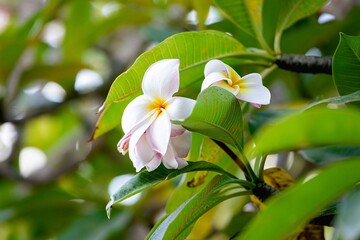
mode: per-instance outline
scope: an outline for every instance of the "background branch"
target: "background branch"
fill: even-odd
[[[309,56],[293,54],[283,54],[279,55],[275,62],[278,67],[282,69],[300,73],[309,73],[318,74],[316,73],[332,74],[332,57],[327,56],[323,57],[313,56]]]

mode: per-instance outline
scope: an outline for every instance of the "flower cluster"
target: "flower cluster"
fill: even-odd
[[[129,103],[125,109],[122,118],[122,127],[125,134],[118,144],[118,150],[123,154],[129,152],[129,156],[136,170],[139,171],[145,166],[149,172],[155,170],[162,162],[165,167],[171,169],[176,169],[184,167],[187,163],[184,159],[188,154],[191,144],[191,133],[181,126],[173,124],[172,120],[182,121],[190,115],[196,102],[188,98],[172,96],[179,90],[179,59],[166,59],[157,62],[150,66],[143,77],[142,86],[143,95],[139,96]],[[249,102],[255,107],[259,107],[264,104],[269,104],[270,100],[270,92],[262,83],[262,79],[260,74],[254,73],[241,77],[229,66],[218,60],[211,60],[206,64],[204,73],[205,77],[201,90],[211,86],[216,86],[224,88],[234,94],[238,99]]]

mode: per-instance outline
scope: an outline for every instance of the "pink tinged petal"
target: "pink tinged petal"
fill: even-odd
[[[185,158],[188,154],[191,146],[192,140],[191,136],[191,132],[187,131],[185,131],[184,134],[180,135],[181,136],[174,137],[170,139],[170,142],[177,156],[181,158]]]
[[[166,108],[166,112],[167,112],[171,120],[179,120],[179,121],[183,120],[188,117],[191,113],[196,103],[196,101],[192,99],[181,97],[172,97],[168,102],[168,104]]]
[[[137,173],[139,171],[150,162],[153,160],[157,153],[156,153],[148,143],[146,138],[146,134],[143,134],[140,138],[135,147],[134,152],[134,157],[132,158],[131,159],[135,168],[136,168]]]
[[[179,157],[177,157],[175,152],[170,143],[168,146],[168,148],[164,156],[163,157],[163,161],[162,161],[165,167],[169,169],[177,169],[179,165],[177,159]]]
[[[205,66],[204,73],[205,77],[206,77],[212,73],[216,72],[220,72],[225,73],[228,77],[229,73],[228,70],[228,66],[221,61],[216,59],[212,60],[210,60]]]
[[[188,165],[187,160],[186,162],[183,158],[177,157],[176,156],[176,160],[178,164],[178,169],[180,169]]]
[[[249,83],[254,83],[258,84],[263,85],[262,78],[262,76],[260,74],[256,73],[252,73],[247,75],[246,75],[243,77],[242,78],[243,81]]]
[[[257,84],[249,83],[245,83],[244,82],[243,87],[237,95],[237,98],[244,101],[254,104],[255,104],[255,106],[261,105],[265,105],[270,103],[270,100],[271,96],[270,92],[265,86]]]
[[[130,131],[137,125],[149,117],[150,113],[149,109],[149,105],[150,101],[148,97],[144,95],[142,95],[137,97],[132,101],[128,104],[124,111],[122,118],[122,127],[124,132],[127,133]]]
[[[156,119],[157,115],[155,114],[153,114],[150,118],[143,122],[143,124],[138,127],[131,135],[128,148],[129,152],[129,156],[130,158],[133,162],[136,168],[135,163],[137,163],[140,161],[142,161],[142,159],[139,159],[136,152],[136,147],[138,147],[138,143],[140,140],[140,138],[144,137],[144,134],[145,132],[153,122]],[[141,166],[143,166],[149,161],[143,161]],[[149,145],[147,142],[145,143],[148,145]]]
[[[170,136],[171,138],[174,137],[181,135],[186,131],[186,129],[180,125],[172,124],[171,127],[171,134]]]
[[[227,77],[223,72],[213,72],[206,76],[203,82],[201,87],[201,91],[209,87],[215,83],[224,81],[225,82],[229,82],[227,83],[232,84],[232,80]]]
[[[144,75],[142,85],[142,89],[145,95],[154,98],[167,99],[171,97],[174,93],[178,91],[179,87],[179,65],[180,63],[178,59],[164,59],[166,60],[161,60],[151,65],[147,70]]]
[[[162,155],[164,155],[167,149],[171,133],[171,123],[169,117],[169,115],[164,111],[162,111],[157,117],[156,119],[149,128],[147,133],[148,139],[148,140],[152,146],[154,151],[158,152]]]
[[[161,154],[157,153],[157,155],[156,153],[154,157],[146,166],[147,170],[150,172],[156,169],[161,163],[161,156],[162,158]]]
[[[129,142],[131,137],[131,133],[130,132],[126,134],[122,137],[122,138],[118,143],[117,147],[118,151],[124,155],[127,153],[129,146]]]
[[[259,108],[263,105],[260,104],[250,103],[253,107],[258,108]]]

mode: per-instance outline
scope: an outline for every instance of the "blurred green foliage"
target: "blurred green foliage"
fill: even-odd
[[[98,112],[114,79],[131,65],[139,55],[173,34],[186,31],[207,29],[224,31],[234,35],[246,47],[255,47],[273,45],[268,33],[277,27],[268,21],[277,15],[276,6],[280,6],[280,1],[264,1],[264,22],[269,23],[261,27],[254,19],[240,19],[255,27],[249,35],[235,26],[240,22],[227,20],[214,4],[222,1],[158,0],[120,0],[116,1],[86,0],[42,0],[10,1],[5,0],[0,3],[0,233],[0,239],[144,239],[163,213],[166,201],[171,198],[168,208],[175,209],[174,200],[180,191],[171,194],[179,182],[178,178],[161,184],[142,193],[140,200],[130,206],[116,205],[117,210],[113,211],[111,220],[107,220],[105,207],[109,199],[108,186],[114,177],[134,172],[131,162],[117,152],[116,145],[123,133],[118,127],[92,142],[88,142],[95,128]],[[343,15],[333,12],[341,6],[320,10],[335,14],[336,20],[322,24],[318,22],[321,11],[299,21],[291,28],[282,33],[281,48],[283,53],[333,55],[339,40],[339,31],[352,35],[359,35],[360,7],[345,5]],[[323,75],[296,74],[276,68],[264,80],[273,94],[272,105],[276,108],[292,108],[304,105],[312,101],[338,95],[331,76]],[[196,223],[192,235],[201,239],[227,239],[246,224],[254,215],[241,209],[246,202],[245,198],[232,203],[231,208],[220,205],[203,217],[208,221]],[[262,68],[245,64],[238,68],[243,72],[256,71]],[[115,104],[108,116],[120,114],[124,105]],[[201,181],[201,175],[187,175],[186,182],[197,180]],[[119,125],[118,118],[109,119],[109,129]],[[298,174],[309,169],[300,168],[291,170]],[[196,185],[183,191],[192,193],[194,188],[199,189]],[[35,152],[22,151],[35,146]],[[261,37],[261,42],[253,41],[255,36]],[[255,130],[259,127],[255,123],[249,127]],[[222,167],[229,165],[229,161],[222,161]],[[284,5],[279,11],[286,16]],[[285,29],[289,23],[284,23],[280,30]],[[198,11],[198,20],[192,16]],[[244,223],[234,227],[234,222]],[[234,170],[234,165],[225,167]],[[203,73],[198,67],[196,73]],[[192,98],[196,94],[190,91]],[[263,31],[260,36],[258,29]]]

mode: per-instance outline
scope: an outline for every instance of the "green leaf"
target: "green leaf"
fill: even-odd
[[[296,110],[290,109],[266,109],[261,111],[260,111],[251,116],[251,117],[248,122],[250,132],[252,135],[256,133],[262,126],[266,125],[269,121],[273,121],[274,119],[282,117],[294,112]]]
[[[354,37],[350,36],[340,33],[340,41],[333,58],[333,76],[335,83],[337,89],[340,95],[346,95],[360,90],[360,37]]]
[[[281,0],[280,10],[277,23],[275,41],[275,46],[278,53],[280,49],[279,50],[280,39],[283,31],[292,25],[299,20],[308,16],[314,13],[322,7],[328,0]]]
[[[191,173],[187,173],[185,179],[182,184],[178,186],[176,190],[172,192],[171,196],[167,202],[166,207],[166,212],[169,213],[176,210],[181,204],[194,195],[198,192],[201,185],[206,184],[215,176],[216,172],[201,171]],[[190,151],[190,161],[204,161],[209,162],[215,164],[223,169],[235,174],[238,168],[234,163],[223,150],[219,147],[210,139],[200,134],[192,133],[193,136],[201,136],[201,139],[203,139],[202,144],[195,149],[199,148],[199,152],[195,151]],[[194,142],[194,137],[193,138],[191,149],[192,148],[193,150],[194,144],[199,145]]]
[[[155,170],[151,172],[145,170],[137,174],[123,185],[118,191],[118,192],[111,196],[111,200],[109,202],[106,207],[108,217],[110,217],[111,206],[115,203],[123,200],[155,185],[163,181],[168,180],[180,175],[188,172],[201,171],[212,171],[220,173],[227,175],[232,178],[236,179],[236,177],[214,164],[208,162],[202,161],[198,162],[188,162],[187,166],[181,169],[176,170],[168,169],[161,165]]]
[[[360,145],[360,123],[360,112],[352,109],[319,109],[311,109],[301,113],[293,114],[269,123],[268,125],[259,130],[258,134],[255,137],[256,148],[258,152],[265,154],[287,150],[291,150],[312,147],[318,147],[328,145]],[[249,144],[247,150],[252,148]]]
[[[90,1],[84,0],[79,0],[75,1],[70,1],[69,4],[70,9],[68,18],[66,21],[66,31],[63,42],[64,58],[67,61],[81,61],[82,54],[88,46],[86,43],[88,43],[88,34],[92,31],[94,23],[93,18],[93,7]]]
[[[262,23],[263,21],[262,16],[263,0],[244,0],[240,1],[236,0],[225,1],[221,0],[214,0],[214,2],[220,9],[224,15],[238,27],[242,31],[256,39],[262,46],[267,51],[272,52],[273,51],[269,48],[264,40],[262,30],[263,28]]]
[[[130,101],[141,93],[141,84],[142,78],[145,72],[150,65],[159,60],[169,58],[176,58],[180,59],[180,90],[197,82],[204,78],[203,73],[204,65],[210,60],[215,58],[225,60],[230,57],[251,56],[255,54],[248,52],[244,46],[236,40],[225,33],[214,31],[203,31],[201,32],[190,32],[180,33],[168,38],[152,49],[142,54],[128,70],[117,77],[111,87],[108,95],[104,104],[102,114],[99,118],[96,129],[92,138],[97,138],[97,137],[112,129],[121,122],[121,114],[117,111],[111,110],[125,101]],[[239,59],[240,62],[246,59]],[[123,104],[122,109],[127,105]],[[109,111],[112,114],[105,114]]]
[[[202,30],[205,28],[205,22],[208,16],[209,10],[211,5],[211,1],[209,0],[194,0],[193,3],[194,9],[195,9],[197,13],[198,27],[201,31]]]
[[[360,148],[357,146],[327,146],[325,147],[306,149],[299,151],[299,154],[303,156],[307,161],[317,164],[326,164],[335,161],[343,160],[348,158],[351,157],[360,156]]]
[[[312,103],[305,107],[305,110],[321,104],[328,103],[329,105],[329,103],[337,105],[339,105],[353,102],[357,102],[360,101],[360,90],[356,91],[347,95],[334,97],[325,99]]]
[[[304,183],[303,181],[298,183],[269,200],[266,207],[255,218],[250,224],[247,229],[238,239],[254,240],[263,239],[271,240],[280,239],[285,239],[293,234],[308,222],[308,221],[339,196],[355,186],[360,180],[359,170],[360,166],[360,158],[353,158],[340,162],[338,162],[318,172],[316,176]],[[261,225],[261,231],[258,230]]]
[[[176,124],[179,124],[191,131],[200,133],[219,141],[235,146],[240,150],[243,146],[243,122],[241,106],[239,102],[233,94],[219,87],[211,87],[204,90],[199,96],[193,111],[189,117],[183,121],[177,121]]]
[[[155,226],[147,237],[147,239],[185,239],[196,220],[213,207],[225,200],[237,196],[244,195],[244,192],[240,192],[238,191],[226,194],[226,190],[222,188],[229,184],[234,184],[237,180],[228,177],[223,175],[217,175],[212,180],[204,189],[184,203],[168,216],[159,224]],[[223,193],[219,192],[220,190],[224,190]]]

